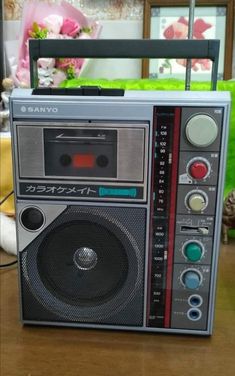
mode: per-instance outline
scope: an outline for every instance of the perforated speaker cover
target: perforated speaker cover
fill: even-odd
[[[86,322],[100,322],[117,324],[140,325],[142,321],[143,299],[144,255],[145,231],[145,210],[137,208],[116,208],[104,207],[91,208],[74,206],[69,208],[63,213],[36,238],[22,253],[23,288],[25,294],[32,294],[43,307],[56,315],[58,319]],[[32,308],[24,306],[24,312],[26,316],[33,317]],[[135,314],[133,317],[133,307],[135,307]]]
[[[113,298],[123,287],[127,278],[128,272],[128,258],[124,246],[114,233],[98,223],[80,219],[72,221],[66,224],[60,225],[47,235],[38,250],[37,260],[39,273],[41,279],[46,287],[61,300],[67,303],[82,306],[95,306],[103,303]],[[86,254],[85,250],[90,250],[90,265],[89,262],[89,251],[87,251],[88,257],[79,259],[79,252]]]

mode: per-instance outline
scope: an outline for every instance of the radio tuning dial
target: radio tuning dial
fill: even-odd
[[[196,289],[201,285],[202,281],[202,277],[200,273],[196,270],[192,269],[192,270],[189,269],[182,273],[181,277],[181,281],[184,286],[189,289]]]
[[[188,241],[188,242],[184,244],[183,251],[184,254],[188,261],[195,262],[200,261],[203,255],[203,247],[201,243],[197,241],[193,240],[195,241]]]
[[[199,114],[194,116],[188,121],[188,122],[186,126],[186,135],[187,139],[193,146],[200,147],[206,147],[210,145],[214,142],[217,137],[218,133],[218,126],[214,119],[209,116],[205,114]]]
[[[188,207],[190,209],[195,212],[200,212],[204,210],[207,206],[208,204],[208,200],[207,196],[204,192],[195,190],[195,191],[188,192],[190,193],[186,196],[186,204]]]

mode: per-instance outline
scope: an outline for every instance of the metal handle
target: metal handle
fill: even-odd
[[[29,42],[30,66],[31,87],[37,87],[38,83],[37,61],[40,57],[49,58],[61,58],[65,57],[72,58],[156,58],[202,58],[209,59],[213,62],[211,80],[211,86],[212,90],[216,90],[218,68],[219,48],[220,40],[179,40],[133,39],[121,40],[117,39],[113,40],[109,39],[93,40],[47,40],[49,39],[41,40],[31,39]]]

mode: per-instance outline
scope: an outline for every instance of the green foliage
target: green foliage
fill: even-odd
[[[82,32],[89,34],[92,32],[92,28],[88,27],[84,27],[81,29],[81,33]]]
[[[67,68],[66,72],[67,78],[68,80],[73,79],[75,79],[76,75],[75,69],[73,65],[71,65]]]
[[[40,27],[37,22],[33,22],[32,28],[33,29],[29,31],[29,35],[31,38],[38,39],[45,39],[47,38],[48,30],[45,28]]]

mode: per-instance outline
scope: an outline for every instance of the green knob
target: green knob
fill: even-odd
[[[194,262],[196,262],[200,260],[202,256],[202,248],[198,243],[194,242],[191,242],[187,244],[184,249],[184,253],[188,260]]]

